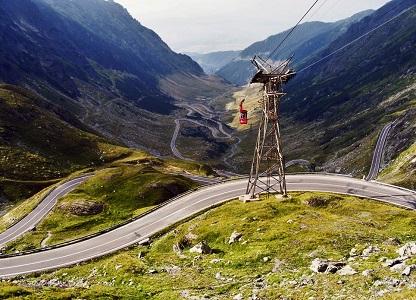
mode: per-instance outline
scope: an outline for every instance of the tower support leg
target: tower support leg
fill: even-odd
[[[282,148],[279,119],[279,115],[280,93],[269,91],[265,84],[265,93],[263,99],[263,112],[257,136],[257,140],[252,162],[249,180],[247,185],[246,194],[250,199],[256,199],[262,193],[270,194],[271,193],[277,193],[286,197],[287,195],[284,158]]]

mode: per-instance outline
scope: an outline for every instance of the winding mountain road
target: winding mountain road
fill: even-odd
[[[224,124],[219,121],[215,119],[215,116],[211,110],[202,104],[197,104],[192,106],[184,103],[181,107],[182,107],[188,110],[187,117],[193,116],[191,114],[197,113],[201,115],[204,120],[217,124],[218,128],[213,127],[209,125],[193,119],[189,118],[181,118],[175,119],[175,128],[170,144],[171,150],[174,156],[180,159],[185,160],[192,160],[188,158],[185,158],[177,148],[176,143],[178,137],[181,129],[181,122],[188,122],[193,123],[199,126],[208,128],[211,132],[211,135],[216,139],[234,139],[224,128]]]
[[[68,194],[85,181],[92,176],[91,174],[76,178],[65,183],[57,187],[47,196],[42,200],[38,206],[25,217],[17,223],[2,233],[0,235],[0,249],[6,244],[16,239],[25,233],[33,229],[50,211],[57,203],[58,199]]]
[[[385,146],[390,132],[393,128],[394,127],[394,123],[388,123],[382,130],[379,136],[373,156],[371,167],[369,173],[366,178],[367,182],[375,179],[378,175],[380,168],[382,159],[384,152]]]
[[[194,180],[208,184],[215,184],[201,189],[191,194],[187,194],[139,219],[121,227],[86,240],[60,247],[24,255],[0,258],[0,278],[7,278],[19,275],[56,269],[103,256],[145,240],[160,231],[180,221],[207,209],[235,198],[245,193],[247,179],[240,179],[221,183],[213,179],[206,179],[195,176]],[[314,191],[344,194],[377,200],[414,210],[416,210],[416,193],[412,191],[371,181],[364,181],[348,177],[332,175],[306,174],[304,175],[287,175],[287,182],[288,191]],[[67,182],[53,190],[29,215],[0,235],[0,247],[22,235],[36,226],[49,212],[56,204],[58,199],[66,195],[93,175],[87,175]],[[373,179],[377,176],[387,137],[393,125],[392,123],[385,126],[380,135],[375,151],[371,170],[367,180]],[[219,129],[213,128],[192,119],[178,119],[174,135],[171,144],[172,150],[177,157],[185,159],[176,148],[176,139],[180,130],[180,121],[190,121],[210,129],[213,136],[218,137],[223,132],[225,139],[229,136],[219,124]],[[194,110],[206,117],[213,117],[199,108]],[[188,115],[192,113],[190,109]]]
[[[181,153],[177,148],[176,143],[181,127],[180,120],[182,119],[176,119],[175,122],[175,130],[170,143],[171,150],[174,156],[182,160],[191,160],[189,159],[184,157]]]
[[[8,278],[23,274],[33,273],[56,269],[97,258],[114,252],[145,240],[160,231],[180,221],[214,206],[236,198],[245,193],[246,185],[246,179],[240,179],[206,187],[190,194],[185,195],[139,219],[128,224],[93,238],[73,244],[45,251],[20,256],[0,258],[0,278]],[[313,191],[328,192],[352,195],[381,201],[411,209],[416,209],[416,193],[396,187],[380,184],[376,182],[369,182],[348,177],[329,175],[288,175],[287,180],[288,190],[292,192],[297,191]]]

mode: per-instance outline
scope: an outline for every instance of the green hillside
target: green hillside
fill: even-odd
[[[387,123],[395,121],[399,125],[394,128],[388,142],[389,154],[386,158],[390,161],[412,145],[416,139],[414,128],[416,121],[416,53],[414,49],[416,42],[416,7],[410,8],[415,2],[406,0],[397,0],[389,3],[377,11],[351,26],[348,30],[334,41],[325,49],[298,67],[299,74],[284,88],[288,95],[283,98],[281,113],[282,117],[281,121],[286,159],[305,159],[317,166],[316,171],[338,172],[359,177],[366,175],[370,167],[373,151],[380,131]],[[240,133],[243,140],[240,151],[234,159],[236,165],[244,169],[244,163],[250,160],[256,132],[248,129]],[[341,51],[308,69],[301,70],[305,67],[354,40],[358,37],[400,13],[404,13],[383,27]],[[248,103],[254,103],[261,95],[253,95],[250,89],[237,94],[240,98],[245,94],[249,96]],[[256,110],[250,109],[249,116],[255,129]],[[229,111],[234,115],[238,106],[238,99],[233,99],[233,110]]]
[[[36,231],[29,232],[17,240],[8,244],[2,252],[10,252],[21,251],[42,247],[42,242],[46,245],[52,245],[82,237],[113,227],[145,212],[159,204],[168,200],[197,186],[197,184],[182,176],[170,174],[168,170],[173,167],[161,161],[143,156],[140,160],[137,156],[131,160],[114,164],[110,167],[96,171],[94,176],[68,195],[62,198],[47,217],[36,226]],[[3,219],[9,219],[8,214]],[[15,211],[23,209],[20,207]],[[15,210],[9,213],[14,214]]]
[[[47,102],[42,98],[25,89],[8,85],[0,85],[0,194],[11,200],[17,200],[28,197],[46,186],[52,184],[54,180],[64,177],[73,172],[80,169],[99,165],[119,158],[130,153],[128,149],[122,148],[90,132],[69,113],[61,110]]]
[[[402,186],[411,189],[416,190],[416,143],[409,148],[401,153],[380,175],[379,179],[386,182],[396,185]]]
[[[176,53],[153,31],[147,28],[129,14],[127,10],[115,1],[88,0],[63,1],[59,0],[21,0],[17,1],[0,1],[0,83],[7,83],[30,88],[46,98],[48,102],[66,112],[71,111],[80,122],[118,143],[163,156],[172,155],[169,142],[173,134],[175,115],[187,112],[175,105],[184,98],[176,92],[186,90],[186,94],[192,93],[192,102],[198,97],[207,97],[211,94],[220,95],[227,86],[218,80],[217,87],[212,88],[212,80],[206,76],[200,66],[188,56]],[[172,88],[166,87],[166,81]]]
[[[234,201],[196,217],[181,225],[176,226],[152,242],[150,246],[134,246],[110,256],[95,261],[37,276],[28,276],[0,283],[0,297],[11,299],[69,299],[73,298],[94,299],[248,299],[254,295],[259,299],[409,299],[414,295],[413,283],[416,277],[414,270],[410,277],[402,276],[400,272],[385,266],[385,260],[398,257],[396,251],[406,243],[416,239],[414,224],[416,216],[414,212],[364,199],[315,193],[294,193],[289,201],[279,202],[272,198],[252,203]],[[324,273],[315,273],[309,268],[316,258],[349,265],[352,275],[343,275],[340,270]],[[190,253],[190,248],[203,241],[213,250],[211,254]],[[233,243],[229,243],[233,231],[242,235]],[[408,265],[416,262],[414,257],[407,260]]]

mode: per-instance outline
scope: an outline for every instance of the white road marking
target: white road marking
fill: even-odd
[[[77,180],[81,180],[89,177],[80,177],[82,178],[77,178],[72,181],[77,181],[74,183],[66,187],[63,190],[57,191],[63,186],[56,187],[51,193],[58,191],[55,196],[50,199],[45,205],[43,201],[37,206],[44,205],[44,207],[34,214],[30,219],[26,220],[27,216],[14,226],[11,229],[13,230],[0,240],[0,247],[7,243],[8,243],[22,235],[28,231],[29,231],[34,227],[29,227],[20,233],[20,235],[12,239],[7,239],[27,225],[38,216],[42,214],[37,223],[41,221],[45,215],[49,213],[54,206],[48,207],[53,202],[58,198],[64,195],[67,190],[75,186],[82,184],[83,181],[79,182]],[[46,200],[50,195],[49,195],[43,200]],[[4,233],[8,233],[7,229]],[[64,185],[68,183],[67,181]]]
[[[81,262],[109,254],[132,245],[156,233],[166,227],[176,223],[185,218],[193,215],[208,208],[228,201],[237,198],[237,193],[244,193],[245,189],[243,180],[239,180],[205,188],[197,192],[185,196],[181,199],[168,204],[164,208],[168,214],[161,218],[150,222],[138,228],[144,219],[140,219],[117,229],[107,234],[118,234],[114,231],[129,231],[128,234],[116,238],[99,245],[95,245],[84,250],[65,255],[39,261],[22,264],[1,268],[0,271],[6,271],[12,269],[29,267],[29,268],[16,272],[0,275],[0,277],[11,277],[22,274],[44,271],[72,265]],[[404,192],[394,187],[379,186],[387,192],[385,193],[374,191],[372,190],[378,187],[376,183],[370,183],[348,178],[317,175],[295,176],[288,176],[288,187],[291,192],[295,191],[312,190],[362,197],[398,205],[405,207],[404,203],[408,200],[404,198],[398,198],[398,195],[394,196],[394,192],[405,197],[410,196],[414,197],[414,203],[416,203],[416,193],[402,194]],[[169,209],[176,209],[171,205],[183,205],[199,196],[202,193],[216,192],[214,190],[229,189],[236,185],[240,185],[239,189],[234,189],[201,199],[195,202],[191,202],[190,205],[178,209],[173,212],[169,212]],[[84,257],[71,259],[63,263],[58,261],[72,256],[78,256],[89,251],[115,243],[125,238],[133,238],[132,240]],[[163,225],[163,221],[176,214],[180,214],[187,209],[188,212],[176,219],[172,220],[172,224],[168,224]],[[220,200],[192,211],[192,208],[203,202],[208,202],[214,198],[219,198]],[[142,232],[161,222],[160,228],[157,226],[139,238],[135,234],[139,230]],[[83,247],[88,246],[87,242],[94,243],[94,239],[99,240],[105,240],[105,234],[89,240],[78,243],[84,243]],[[59,249],[70,250],[78,245],[73,243],[73,245],[51,250],[59,253]],[[160,210],[146,216],[151,219],[160,214]],[[49,265],[31,269],[30,266],[49,263]],[[234,193],[233,197],[226,199],[222,199],[221,196]],[[8,259],[18,261],[25,258],[25,256],[21,256]],[[391,201],[377,198],[377,194],[383,197],[391,197]],[[36,260],[36,256],[44,254],[44,252],[28,255]],[[317,182],[307,182],[312,179],[319,181]],[[347,192],[339,192],[338,189],[343,189]],[[50,263],[57,260],[56,266]],[[328,186],[328,188],[320,188],[320,186]],[[393,200],[401,202],[394,204]],[[295,180],[292,184],[289,180]],[[336,183],[328,183],[328,180]],[[347,193],[350,188],[351,193]],[[306,185],[307,188],[301,188]]]
[[[4,270],[21,267],[52,261],[59,259],[66,258],[71,256],[80,254],[118,241],[123,239],[127,236],[123,236],[113,240],[81,251],[72,253],[68,255],[63,256],[47,260],[39,261],[21,265],[11,266],[13,267],[0,268],[0,270]],[[202,200],[193,203],[192,206],[182,208],[158,220],[146,225],[140,229],[142,230],[162,221],[176,214],[181,211],[182,211],[202,202],[208,201],[210,199],[215,198],[219,196],[243,190],[241,189],[226,192],[212,196]],[[128,247],[126,246],[134,244],[138,241],[134,241],[124,245],[122,248]],[[219,202],[219,203],[228,201],[227,200],[223,200]],[[141,236],[140,240],[144,238]],[[107,251],[103,253],[108,253],[108,251]],[[235,198],[234,196],[231,200]],[[143,236],[147,237],[148,235]]]

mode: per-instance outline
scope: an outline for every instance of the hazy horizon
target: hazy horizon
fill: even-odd
[[[225,1],[219,0],[177,0],[173,1],[159,0],[115,0],[127,8],[131,14],[145,26],[157,32],[172,49],[179,52],[195,52],[202,53],[229,50],[240,50],[257,41],[262,40],[271,35],[276,34],[293,26],[311,5],[315,0],[262,0],[229,0]],[[315,9],[305,21],[333,21],[342,19],[367,9],[376,9],[385,4],[389,0],[351,0],[347,2],[338,0],[322,0],[317,4]]]

